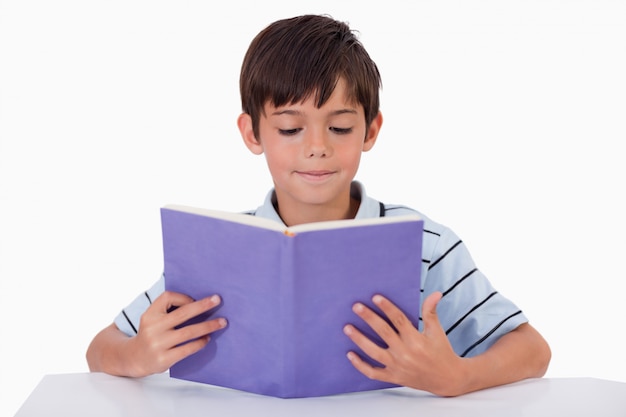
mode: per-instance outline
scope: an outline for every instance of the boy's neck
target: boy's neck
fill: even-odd
[[[360,201],[350,196],[348,204],[336,207],[320,207],[308,205],[304,207],[281,207],[278,201],[274,202],[276,211],[287,226],[294,226],[300,224],[311,223],[325,221],[348,219],[354,219],[360,206]]]

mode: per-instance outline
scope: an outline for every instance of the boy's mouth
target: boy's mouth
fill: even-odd
[[[312,181],[321,181],[326,179],[332,176],[336,171],[320,170],[313,170],[311,171],[296,171],[295,173],[305,180]]]

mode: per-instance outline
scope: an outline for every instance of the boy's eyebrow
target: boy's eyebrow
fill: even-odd
[[[272,116],[277,116],[285,114],[290,115],[299,116],[304,114],[301,111],[292,109],[284,109],[282,110],[277,110],[271,113]],[[357,110],[348,108],[343,109],[335,110],[329,113],[330,116],[334,116],[344,114],[357,114]]]

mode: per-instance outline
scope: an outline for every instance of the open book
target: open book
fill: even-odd
[[[194,320],[203,320],[214,315],[227,318],[229,325],[224,329],[212,334],[210,343],[202,350],[175,364],[170,370],[170,377],[200,382],[283,398],[320,396],[390,387],[394,385],[369,379],[357,371],[345,356],[352,349],[372,363],[343,332],[344,325],[350,322],[377,342],[383,343],[352,310],[352,305],[359,301],[378,311],[371,302],[372,295],[382,294],[399,306],[417,326],[419,316],[421,256],[423,221],[417,216],[384,217],[359,220],[343,220],[305,224],[289,228],[272,220],[249,215],[170,205],[161,209],[166,290],[176,291],[198,299],[214,294],[222,296],[222,304],[217,310]]]

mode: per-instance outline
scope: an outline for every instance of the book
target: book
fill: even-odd
[[[170,377],[198,382],[281,398],[312,397],[393,387],[393,384],[369,379],[355,369],[346,357],[347,351],[354,351],[373,364],[342,331],[349,322],[382,346],[386,345],[351,309],[357,300],[381,313],[371,302],[372,295],[382,294],[399,306],[417,327],[419,317],[421,257],[423,221],[416,215],[321,222],[288,227],[272,220],[251,215],[175,205],[161,207],[165,288],[198,299],[215,294],[221,295],[222,303],[213,311],[198,317],[194,321],[220,316],[228,319],[228,327],[212,334],[206,347],[170,367]]]

